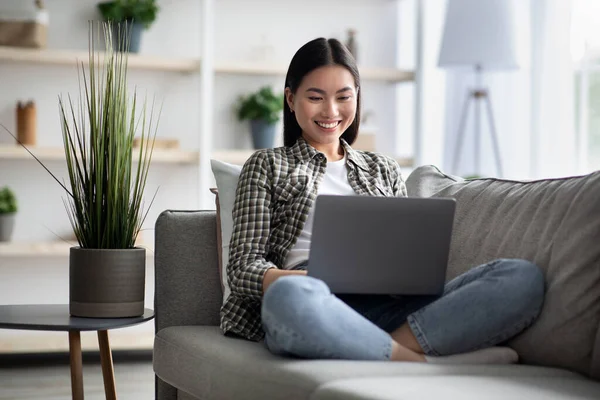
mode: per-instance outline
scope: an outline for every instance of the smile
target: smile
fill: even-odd
[[[337,127],[341,122],[342,121],[338,121],[331,123],[323,123],[316,121],[315,122],[316,124],[326,129],[331,129]]]

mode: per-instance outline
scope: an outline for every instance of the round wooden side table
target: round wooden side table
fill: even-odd
[[[112,354],[109,342],[108,329],[115,329],[139,324],[151,320],[154,316],[154,311],[146,308],[142,316],[129,318],[90,318],[70,317],[69,312],[69,306],[65,304],[59,305],[35,304],[37,305],[0,305],[0,329],[38,330],[43,331],[68,331],[70,360],[72,400],[84,400],[82,368],[82,359],[80,331],[97,331],[102,371],[106,397],[107,400],[116,400],[116,390]]]

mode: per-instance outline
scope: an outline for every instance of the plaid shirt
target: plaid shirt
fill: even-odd
[[[233,211],[233,232],[230,244],[230,255],[227,272],[231,293],[221,309],[221,328],[224,333],[233,333],[251,340],[260,340],[264,336],[260,315],[264,273],[269,269],[281,267],[300,234],[317,194],[317,189],[326,169],[326,157],[307,143],[302,137],[293,146],[259,150],[246,161],[239,179]],[[373,153],[354,150],[342,138],[341,143],[347,156],[348,182],[358,195],[386,196],[406,196],[406,188],[396,161],[389,157]]]

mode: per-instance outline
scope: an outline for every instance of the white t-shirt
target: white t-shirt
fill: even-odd
[[[347,177],[348,173],[346,163],[347,159],[345,157],[338,161],[328,161],[325,173],[318,188],[317,195],[354,195],[355,193],[350,185]],[[284,265],[284,269],[290,269],[302,262],[308,260],[314,215],[314,202],[302,230],[295,244],[290,250]]]

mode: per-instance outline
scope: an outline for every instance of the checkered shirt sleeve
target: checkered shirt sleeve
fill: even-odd
[[[266,158],[264,152],[255,152],[247,162],[240,175],[233,211],[234,228],[230,244],[230,264],[227,269],[231,292],[236,296],[260,302],[262,295],[264,274],[268,269],[277,267],[265,259],[270,231],[270,222],[271,182],[268,171]]]

